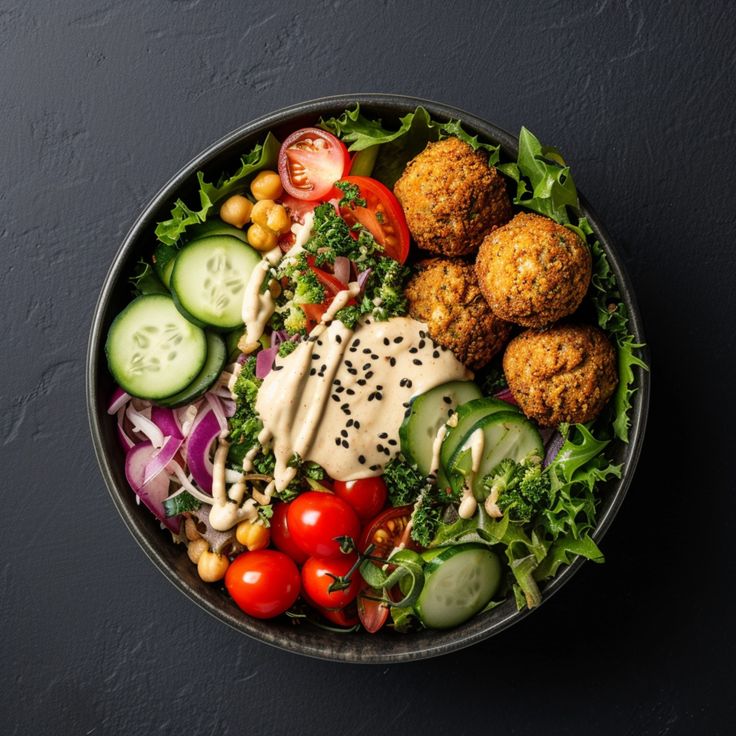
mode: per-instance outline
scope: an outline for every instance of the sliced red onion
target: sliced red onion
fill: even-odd
[[[161,430],[165,437],[172,436],[180,439],[183,438],[181,430],[181,426],[178,420],[176,413],[171,409],[154,405],[151,410],[151,419]]]
[[[557,431],[554,431],[546,447],[546,454],[543,463],[543,467],[549,466],[558,455],[565,441],[564,437]]]
[[[216,395],[211,392],[206,392],[205,397],[214,414],[217,419],[221,432],[228,432],[228,423],[220,400]]]
[[[107,412],[110,415],[116,414],[132,397],[132,396],[119,387],[116,388],[111,397]]]
[[[360,273],[357,277],[357,281],[359,289],[363,291],[366,285],[367,280],[368,280],[372,273],[372,269],[368,268]]]
[[[192,476],[198,485],[210,495],[212,491],[212,464],[209,458],[210,450],[213,442],[221,432],[220,424],[214,412],[209,410],[204,415],[194,426],[186,444],[186,461]]]
[[[274,361],[278,353],[279,348],[278,346],[274,346],[267,349],[261,350],[258,354],[256,360],[256,368],[255,373],[257,378],[264,379],[270,372],[273,366]]]
[[[199,410],[203,402],[200,401],[177,410],[177,420],[181,429],[181,433],[183,437],[186,437],[190,434],[196,419],[199,415]]]
[[[346,256],[337,256],[334,261],[333,270],[334,275],[345,287],[349,283],[351,270],[351,262]]]
[[[279,330],[271,332],[271,347],[277,347],[283,342],[289,340],[289,333],[285,330]]]
[[[229,418],[230,417],[234,416],[236,409],[236,402],[229,398],[223,397],[219,397],[222,405],[225,416]]]
[[[168,464],[173,460],[183,443],[183,437],[178,437],[168,436],[162,446],[151,458],[145,469],[143,482],[144,486],[158,476],[161,472],[165,470]]]
[[[507,387],[497,392],[494,397],[498,399],[518,407],[518,403],[514,397],[510,389]]]
[[[152,421],[145,416],[133,406],[132,402],[129,402],[126,409],[126,415],[132,424],[134,429],[144,434],[151,443],[157,448],[162,446],[164,442],[164,435],[160,428]]]
[[[119,440],[122,447],[126,453],[133,447],[135,446],[136,442],[128,436],[124,428],[125,406],[122,406],[117,413],[117,431]]]
[[[168,470],[173,474],[177,481],[181,484],[182,488],[188,492],[203,503],[208,504],[212,504],[212,498],[194,486],[191,481],[182,468],[174,459],[169,465]],[[178,491],[170,497],[178,495]]]
[[[137,496],[154,515],[161,522],[174,533],[179,533],[181,526],[181,520],[180,516],[172,517],[166,517],[163,502],[168,494],[170,480],[167,474],[161,473],[148,482],[144,482],[146,469],[151,460],[156,453],[156,448],[149,442],[143,442],[132,448],[126,456],[125,471],[128,482]]]

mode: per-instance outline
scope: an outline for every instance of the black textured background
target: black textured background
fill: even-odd
[[[0,2],[0,283],[3,305],[0,425],[2,520],[0,571],[0,732],[10,734],[299,734],[447,733],[684,735],[733,733],[734,587],[734,332],[736,258],[733,201],[736,15],[730,2],[342,2],[6,1]],[[166,583],[130,537],[109,499],[94,459],[85,415],[84,358],[91,313],[109,262],[140,208],[176,170],[209,143],[251,118],[294,102],[335,92],[395,91],[458,105],[514,132],[523,124],[565,152],[578,181],[623,254],[639,298],[653,361],[653,393],[647,442],[629,497],[604,542],[606,566],[586,565],[573,582],[524,623],[472,649],[431,661],[380,668],[314,662],[260,645],[214,621]]]

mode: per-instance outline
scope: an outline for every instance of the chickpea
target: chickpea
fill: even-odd
[[[224,577],[229,565],[229,561],[227,557],[208,550],[201,555],[197,564],[198,573],[201,579],[205,582],[211,583],[220,580]]]
[[[239,543],[246,547],[249,551],[253,551],[266,548],[270,541],[270,530],[261,523],[244,520],[237,525],[236,532],[236,538]]]
[[[199,539],[201,536],[198,530],[196,525],[196,521],[192,518],[188,517],[185,522],[185,536],[188,541],[193,541]]]
[[[281,196],[283,189],[279,174],[273,171],[260,171],[254,178],[251,183],[251,191],[256,200],[274,200]]]
[[[263,252],[271,250],[277,245],[277,237],[276,233],[268,228],[254,222],[247,231],[247,239],[250,245],[257,250]]]
[[[192,563],[197,564],[203,553],[209,551],[209,546],[206,540],[200,537],[200,538],[190,541],[187,547],[187,553]]]
[[[251,216],[253,222],[278,233],[284,233],[289,231],[291,227],[291,221],[285,208],[281,205],[277,204],[272,200],[261,200],[254,205]]]
[[[249,222],[253,205],[247,198],[241,195],[233,195],[226,200],[222,205],[219,213],[221,219],[225,222],[238,228],[242,228],[245,224]]]

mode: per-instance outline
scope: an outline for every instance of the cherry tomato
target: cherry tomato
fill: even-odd
[[[318,606],[317,610],[329,621],[340,627],[349,628],[356,626],[359,622],[357,611],[355,605],[351,603],[343,609],[333,610],[326,609]]]
[[[307,200],[301,199],[288,195],[283,195],[280,200],[281,203],[287,210],[291,219],[296,222],[303,224],[306,215],[314,210],[316,206],[321,202],[314,200]]]
[[[373,518],[384,507],[387,497],[387,488],[382,478],[379,476],[349,481],[335,481],[334,486],[335,494],[349,503],[363,521]]]
[[[357,540],[360,529],[360,524],[357,516],[349,504],[331,493],[311,491],[299,495],[295,500],[290,503],[287,516],[288,528],[295,543],[310,556],[332,557],[341,555],[340,544],[335,538],[345,536]]]
[[[404,264],[409,252],[410,238],[408,226],[401,206],[392,192],[380,182],[369,177],[355,176],[346,176],[341,180],[358,186],[361,198],[365,200],[367,206],[341,207],[340,213],[344,220],[351,226],[357,222],[364,226],[384,249],[386,255]]]
[[[364,584],[359,592],[357,599],[357,608],[359,620],[368,633],[376,633],[386,622],[389,616],[389,607],[385,604],[371,598],[376,597],[376,591],[366,584]]]
[[[294,604],[300,592],[300,577],[299,572],[293,560],[282,552],[266,549],[241,554],[231,562],[225,575],[225,587],[237,605],[246,613],[257,618],[271,618],[284,612]]]
[[[416,546],[406,532],[413,508],[410,504],[385,510],[363,528],[359,548],[362,552],[371,544],[376,545],[371,555],[385,559],[395,547],[402,543],[408,548],[412,548]]]
[[[304,128],[296,131],[286,138],[281,147],[278,159],[278,168],[283,186],[289,195],[301,200],[319,200],[329,198],[334,192],[334,184],[350,170],[350,156],[344,144],[331,134],[318,128]]]
[[[270,522],[271,541],[274,546],[286,554],[299,565],[303,564],[308,557],[294,541],[289,531],[287,521],[289,503],[276,503],[273,508],[273,513]]]
[[[343,608],[355,599],[362,584],[362,580],[357,570],[352,571],[348,587],[341,590],[329,590],[337,577],[344,577],[351,571],[357,560],[357,555],[353,554],[340,557],[323,558],[319,557],[311,557],[305,562],[301,572],[302,580],[302,587],[307,599],[322,608],[334,610]]]

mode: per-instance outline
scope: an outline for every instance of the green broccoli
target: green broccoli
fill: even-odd
[[[424,547],[429,547],[437,532],[446,503],[438,495],[436,486],[427,482],[416,501],[411,518],[411,538]]]
[[[535,518],[538,513],[549,504],[551,489],[550,474],[541,468],[541,459],[536,455],[532,455],[520,463],[508,458],[502,461],[483,479],[483,487],[490,498],[494,499],[501,510],[508,513],[510,520],[527,522]]]
[[[389,319],[391,317],[405,314],[407,310],[407,303],[404,293],[404,283],[409,274],[409,269],[391,258],[382,258],[377,261],[370,279],[370,286],[377,285],[367,296],[371,302],[372,312],[375,319],[380,321]]]

